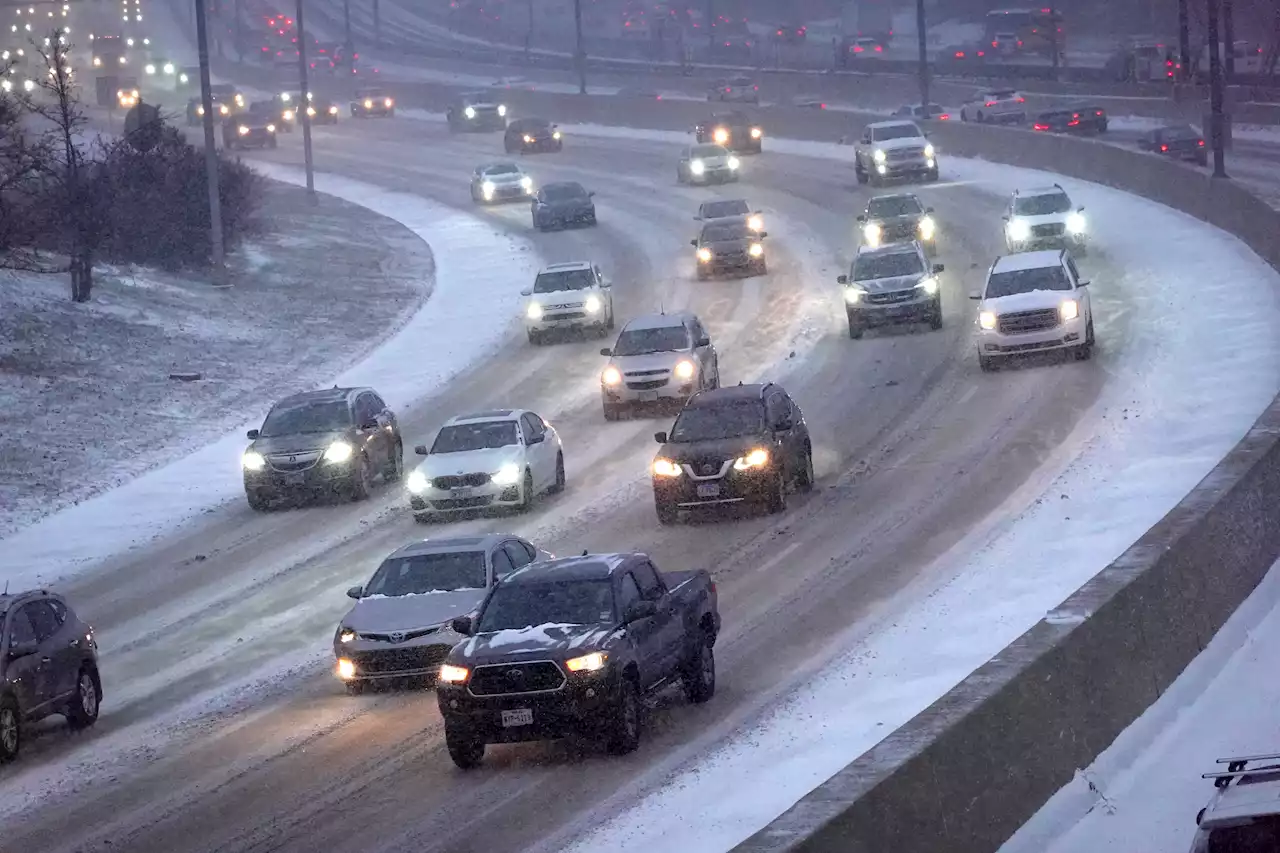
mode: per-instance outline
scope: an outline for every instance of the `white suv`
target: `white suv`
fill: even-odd
[[[885,180],[906,177],[920,177],[929,181],[938,181],[939,169],[935,148],[927,139],[925,133],[912,121],[897,120],[868,124],[855,147],[855,175],[860,184],[870,183],[874,186]]]
[[[1084,207],[1076,207],[1067,193],[1060,185],[1014,191],[1003,217],[1006,245],[1009,252],[1025,251],[1030,249],[1052,247],[1069,248],[1081,255],[1087,246],[1087,222],[1084,216]]]
[[[1071,255],[1063,250],[1022,253],[1002,256],[990,268],[983,291],[972,293],[970,298],[979,301],[977,345],[980,366],[985,371],[996,370],[1002,358],[1034,352],[1070,349],[1078,360],[1090,359],[1094,342],[1094,329],[1087,281],[1082,281]]]
[[[523,315],[528,338],[531,344],[540,345],[547,334],[555,330],[590,329],[603,338],[615,325],[611,283],[606,279],[598,266],[587,262],[569,262],[550,265],[539,272],[532,288],[521,290],[521,295],[529,298]]]
[[[1280,763],[1280,755],[1259,755],[1246,757],[1217,759],[1219,765],[1227,764],[1227,771],[1203,774],[1201,778],[1212,779],[1216,790],[1210,801],[1196,816],[1197,829],[1189,853],[1215,853],[1221,851],[1280,850]],[[1249,767],[1250,762],[1261,766]]]

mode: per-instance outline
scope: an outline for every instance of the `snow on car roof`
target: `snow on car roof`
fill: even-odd
[[[486,550],[488,546],[501,539],[512,538],[506,534],[486,534],[481,536],[456,536],[430,537],[404,545],[390,554],[388,558],[411,556],[448,551]]]
[[[509,421],[518,419],[521,412],[517,410],[503,409],[496,409],[455,416],[447,423],[454,425],[467,422],[486,421]]]
[[[1064,189],[1058,186],[1049,186],[1047,187],[1035,187],[1027,189],[1020,189],[1015,193],[1020,197],[1033,197],[1053,195],[1066,194]]]
[[[591,262],[585,261],[575,261],[571,262],[564,262],[552,264],[545,267],[538,273],[579,270],[588,270],[592,267]]]
[[[654,314],[637,317],[626,324],[624,331],[678,327],[683,325],[686,319],[692,319],[694,315],[682,312],[667,314]]]
[[[1016,253],[1002,256],[997,259],[991,270],[992,274],[1046,268],[1060,265],[1063,250],[1058,249]]]
[[[912,121],[898,119],[871,123],[866,126],[869,128],[882,128],[906,126],[918,129],[917,125]]]

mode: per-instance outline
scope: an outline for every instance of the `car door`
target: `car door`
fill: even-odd
[[[655,627],[657,654],[656,661],[660,663],[660,677],[665,677],[674,671],[679,664],[684,651],[684,634],[683,615],[678,606],[678,601],[666,588],[652,563],[643,559],[632,569],[632,575],[639,589],[642,600],[653,602],[657,609]]]
[[[38,636],[29,609],[30,605],[25,605],[11,611],[8,620],[4,650],[7,657],[20,648],[29,649],[30,653],[10,659],[7,664],[6,673],[7,686],[14,691],[23,714],[37,714],[52,700],[52,690],[49,680],[50,662],[40,650]]]
[[[1073,296],[1082,302],[1085,309],[1080,312],[1086,318],[1091,317],[1091,301],[1089,291],[1087,287],[1082,288],[1079,286],[1082,278],[1072,257],[1068,253],[1064,257],[1064,264],[1073,288]]]
[[[526,412],[521,417],[521,424],[529,464],[533,474],[535,489],[540,491],[552,483],[554,476],[554,451],[548,438],[548,433],[540,418],[532,413]]]
[[[789,425],[790,413],[789,402],[781,392],[774,390],[768,393],[765,402],[767,418],[783,462],[783,474],[789,480],[796,469],[794,451],[794,443],[792,439],[793,425]]]
[[[779,389],[780,405],[785,417],[791,424],[790,429],[786,430],[785,439],[789,446],[789,455],[792,460],[793,466],[792,471],[804,471],[805,442],[807,436],[807,426],[804,422],[800,409],[784,390]]]
[[[626,627],[627,635],[634,647],[639,671],[642,690],[646,690],[660,680],[665,670],[661,645],[660,623],[661,613],[630,622]],[[630,572],[625,572],[615,577],[615,598],[619,618],[624,618],[633,605],[643,600],[638,585]]]
[[[68,631],[64,629],[66,610],[60,606],[55,609],[53,599],[26,604],[39,643],[42,657],[49,659],[47,676],[50,699],[57,700],[69,695],[75,688],[81,659],[79,645],[82,638],[77,634],[68,635]]]
[[[377,468],[385,464],[386,458],[385,442],[383,438],[383,432],[378,421],[378,409],[375,405],[371,394],[364,392],[358,395],[353,405],[353,413],[359,437],[372,465]]]
[[[709,378],[718,376],[718,355],[705,328],[699,319],[694,318],[689,325],[689,332],[695,347],[695,353],[699,362],[700,376]]]
[[[371,407],[377,412],[376,417],[381,429],[386,457],[388,461],[394,453],[396,446],[400,439],[398,421],[394,412],[376,392],[369,392],[371,399]]]

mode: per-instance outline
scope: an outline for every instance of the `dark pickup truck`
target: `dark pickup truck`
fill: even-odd
[[[722,145],[729,150],[738,153],[761,153],[763,130],[761,126],[755,123],[744,113],[739,110],[714,115],[694,126],[697,143]]]
[[[436,684],[449,755],[457,766],[467,770],[481,763],[487,744],[551,740],[573,735],[599,736],[612,754],[625,754],[638,748],[642,699],[679,680],[690,702],[707,702],[715,692],[714,645],[720,625],[715,584],[706,570],[661,573],[644,553],[596,554],[548,561],[516,570],[496,583],[474,617],[457,617],[451,627],[466,638],[447,655]]]

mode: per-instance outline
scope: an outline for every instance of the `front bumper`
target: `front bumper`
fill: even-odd
[[[764,267],[766,263],[765,256],[752,257],[746,252],[737,252],[733,253],[713,255],[710,261],[697,261],[697,268],[700,275],[712,275],[733,272],[740,272],[756,270]]]
[[[595,209],[593,208],[568,211],[541,211],[533,214],[533,222],[535,226],[542,226],[580,224],[588,223],[594,221],[596,217]]]
[[[688,170],[689,182],[697,184],[707,184],[724,183],[736,181],[738,177],[738,170],[724,167],[715,169],[706,169],[701,174]]]
[[[1033,231],[1031,236],[1020,239],[1015,239],[1010,235],[1006,234],[1006,240],[1009,250],[1015,252],[1028,251],[1040,249],[1048,249],[1063,248],[1068,249],[1082,247],[1087,245],[1087,234],[1083,232],[1073,234],[1066,231],[1065,227],[1061,233],[1037,234]]]
[[[228,137],[227,147],[250,148],[261,148],[270,146],[276,140],[276,135],[263,129],[255,129],[244,135],[237,135],[233,137]]]
[[[652,377],[629,377],[624,374],[622,381],[616,385],[602,385],[602,402],[608,406],[644,404],[653,404],[665,402],[684,402],[694,394],[697,386],[697,375],[688,379],[679,379],[669,374]]]
[[[776,468],[768,467],[739,471],[730,466],[724,474],[714,478],[696,479],[685,472],[679,477],[653,478],[654,503],[665,506],[673,506],[679,509],[694,509],[744,503],[753,503],[765,501],[776,491]]]
[[[562,150],[562,140],[560,140],[549,137],[536,139],[532,142],[527,142],[521,139],[520,148],[521,152],[556,152]]]
[[[868,301],[875,295],[861,297],[858,303],[846,306],[849,323],[866,328],[892,325],[928,322],[941,313],[941,300],[939,294],[928,295],[920,291],[908,298],[877,302]]]
[[[465,687],[440,685],[437,690],[439,709],[447,725],[486,743],[512,743],[558,739],[574,735],[598,736],[612,720],[617,700],[618,680],[611,667],[602,673],[570,673],[563,687],[556,690],[535,693],[475,696]],[[532,715],[532,724],[504,726],[503,711],[529,711]]]
[[[557,329],[588,328],[603,328],[607,326],[608,316],[606,309],[602,308],[594,313],[588,312],[583,308],[570,310],[544,313],[538,320],[530,319],[526,314],[525,323],[528,331],[541,332]]]
[[[259,494],[318,493],[343,490],[353,485],[357,473],[353,463],[330,464],[321,460],[310,467],[299,471],[276,471],[269,466],[260,472],[245,471],[243,479],[246,492],[254,492]]]
[[[532,190],[528,190],[519,184],[495,185],[493,192],[489,195],[485,195],[482,188],[477,188],[476,198],[486,202],[494,202],[526,201],[532,196]]]
[[[469,119],[464,116],[455,119],[455,125],[465,131],[488,131],[505,130],[507,126],[506,118],[499,115],[495,111],[491,113],[477,113],[476,117]]]
[[[978,352],[985,357],[998,357],[1071,348],[1084,345],[1086,341],[1087,321],[1083,315],[1050,328],[1012,334],[991,330],[981,330],[977,340]]]
[[[870,173],[880,178],[893,179],[907,177],[930,175],[937,173],[938,169],[938,162],[936,158],[922,158],[903,161],[887,161],[883,163],[872,163]]]
[[[409,643],[397,645],[360,640],[348,644],[335,644],[336,659],[352,661],[355,671],[354,677],[343,681],[364,683],[407,678],[435,678],[446,656],[460,638],[450,632],[440,631],[427,638],[431,642]]]
[[[432,482],[420,493],[410,493],[409,500],[410,507],[414,514],[453,513],[499,508],[514,508],[522,503],[522,484],[496,484],[491,481],[483,485],[450,489],[437,488]]]

